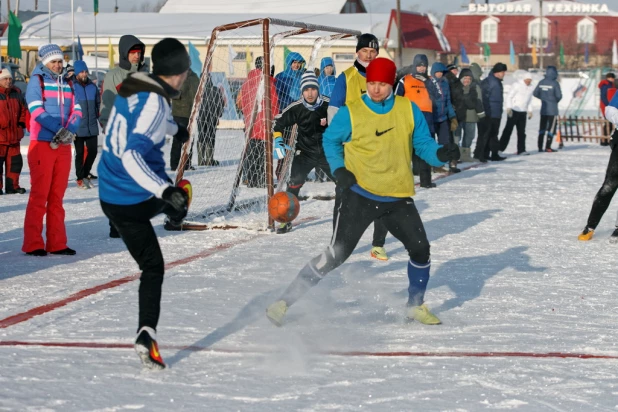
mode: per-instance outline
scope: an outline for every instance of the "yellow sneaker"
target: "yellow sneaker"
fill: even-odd
[[[283,319],[287,311],[288,307],[287,303],[283,299],[270,305],[266,310],[266,315],[269,320],[278,327],[282,326]]]
[[[436,325],[441,324],[440,319],[435,316],[435,315],[431,313],[425,304],[408,308],[407,318],[411,320],[415,320],[423,324],[428,325]]]
[[[384,247],[372,247],[371,252],[371,257],[372,257],[379,260],[384,261],[388,260],[388,256],[386,251]]]
[[[594,230],[587,227],[586,227],[578,237],[578,240],[581,241],[588,241],[592,239],[594,234]]]

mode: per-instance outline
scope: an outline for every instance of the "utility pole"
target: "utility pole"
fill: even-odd
[[[539,69],[543,71],[543,45],[542,41],[543,31],[543,0],[539,0],[540,12],[539,33],[539,41],[538,39],[539,47]]]
[[[115,7],[114,12],[117,13],[118,11],[118,1],[116,0],[115,3]]]
[[[396,5],[397,3],[397,12],[396,16],[397,20],[397,34],[398,38],[397,45],[397,59],[398,67],[401,68],[403,67],[403,58],[402,53],[403,46],[402,44],[403,40],[402,36],[401,17],[401,0],[397,0]]]
[[[11,5],[10,0],[7,0],[7,22],[8,20],[9,13],[11,10]]]
[[[37,11],[38,9],[38,0],[35,0],[34,6],[34,10]]]

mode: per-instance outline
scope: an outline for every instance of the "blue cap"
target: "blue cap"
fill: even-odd
[[[73,67],[74,67],[75,74],[78,74],[84,71],[89,72],[87,65],[84,61],[80,60],[76,60],[74,63]]]

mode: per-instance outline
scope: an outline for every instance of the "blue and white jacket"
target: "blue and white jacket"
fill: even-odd
[[[177,92],[155,76],[140,72],[129,76],[123,83],[116,98],[106,129],[106,134],[101,159],[98,167],[100,199],[107,203],[119,205],[131,205],[143,202],[154,196],[160,199],[164,190],[171,185],[171,181],[165,170],[165,162],[162,148],[165,143],[165,136],[177,134],[178,127],[171,114],[170,100]]]

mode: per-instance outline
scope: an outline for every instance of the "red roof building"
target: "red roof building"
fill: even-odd
[[[471,63],[476,62],[480,64],[491,65],[499,61],[508,64],[512,69],[521,68],[526,69],[539,66],[542,49],[544,67],[550,64],[566,68],[576,68],[595,66],[607,66],[612,64],[612,48],[614,41],[618,39],[618,14],[608,9],[606,4],[590,4],[567,0],[544,0],[542,27],[538,0],[519,0],[507,2],[488,4],[469,4],[467,11],[446,15],[443,32],[450,41],[452,52],[461,56],[463,46]],[[532,66],[532,48],[537,44],[537,66]],[[490,53],[489,61],[485,62],[483,50],[486,43],[489,47]],[[511,64],[510,52],[512,41],[515,57],[515,67]],[[560,62],[560,46],[564,50],[564,66]],[[588,63],[584,62],[588,53]]]
[[[451,49],[448,41],[440,28],[439,22],[432,14],[427,14],[402,11],[400,14],[402,30],[403,66],[407,65],[411,63],[415,54],[426,54],[430,64],[436,60],[440,60],[440,55],[445,55],[451,53]],[[396,51],[398,46],[397,37],[397,15],[396,10],[392,10],[390,16],[386,33],[387,41],[386,48],[395,50],[395,62],[396,60]]]

